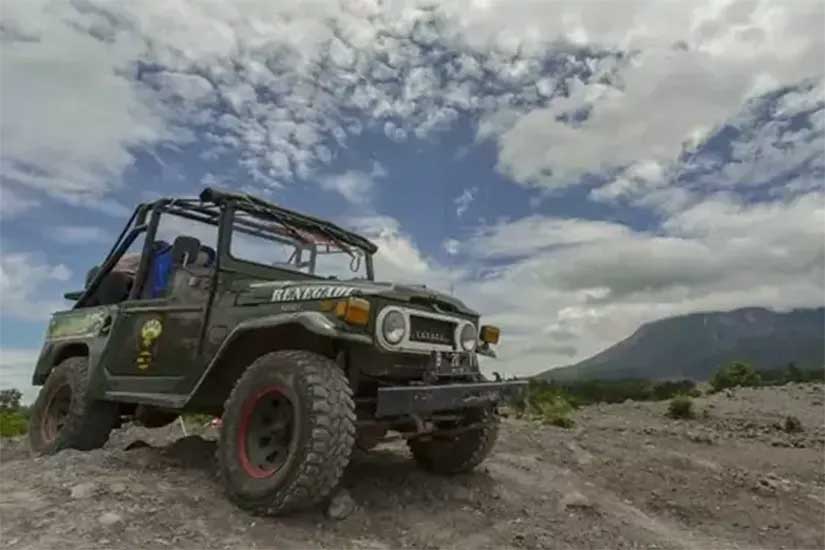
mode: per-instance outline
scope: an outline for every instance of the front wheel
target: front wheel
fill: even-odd
[[[466,414],[464,422],[456,426],[438,426],[449,435],[434,435],[409,440],[408,445],[416,462],[426,469],[439,474],[456,474],[470,471],[480,464],[491,452],[497,439],[499,421],[493,409],[470,409]]]
[[[355,429],[354,405],[348,381],[336,363],[325,357],[306,351],[280,351],[264,355],[251,364],[238,381],[225,404],[219,450],[221,475],[229,497],[238,505],[259,514],[274,515],[310,506],[328,496],[339,480],[349,460],[354,441]]]
[[[38,454],[52,454],[67,448],[82,450],[90,450],[102,447],[108,439],[110,432],[119,421],[119,410],[117,405],[109,402],[90,400],[86,397],[88,382],[88,360],[84,357],[72,357],[65,360],[53,369],[40,391],[31,411],[29,430],[29,440],[32,451]]]

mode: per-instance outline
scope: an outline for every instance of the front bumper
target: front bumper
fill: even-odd
[[[502,401],[516,398],[524,393],[528,385],[528,381],[510,381],[506,382],[487,382],[418,386],[405,386],[382,388],[378,390],[376,417],[408,416],[407,415],[487,406]]]

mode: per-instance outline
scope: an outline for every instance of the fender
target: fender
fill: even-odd
[[[205,380],[207,380],[211,372],[220,365],[235,341],[241,336],[258,330],[294,324],[300,325],[309,332],[326,338],[368,345],[372,345],[373,341],[371,335],[349,332],[342,323],[337,323],[322,313],[315,311],[302,311],[300,312],[284,313],[252,319],[239,323],[224,340],[198,381],[188,396],[187,402],[198,394]]]
[[[53,368],[65,358],[75,356],[86,356],[89,360],[89,374],[94,373],[106,346],[109,334],[108,329],[117,313],[116,306],[102,306],[100,307],[79,309],[57,312],[51,317],[44,343],[32,376],[32,384],[38,386],[43,384]]]

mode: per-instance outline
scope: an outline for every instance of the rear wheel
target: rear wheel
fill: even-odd
[[[481,463],[491,452],[497,439],[499,421],[493,409],[471,409],[466,413],[464,422],[456,426],[443,425],[437,427],[448,432],[453,431],[451,435],[436,435],[408,440],[408,445],[417,463],[426,469],[439,474],[456,474],[470,471]]]
[[[32,409],[29,428],[29,437],[31,449],[37,454],[52,454],[66,448],[89,450],[102,447],[108,439],[110,433],[119,420],[118,405],[109,402],[88,400],[86,396],[88,381],[88,360],[84,357],[73,357],[65,360],[53,369],[40,391]]]
[[[355,435],[355,416],[350,387],[341,369],[328,358],[307,351],[281,351],[265,355],[256,360],[243,374],[225,403],[219,450],[220,470],[229,497],[241,507],[260,514],[273,515],[311,506],[327,496],[337,484],[350,458]]]

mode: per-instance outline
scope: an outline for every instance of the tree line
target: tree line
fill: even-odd
[[[627,400],[640,401],[661,401],[681,397],[698,397],[702,394],[695,381],[686,379],[663,381],[635,378],[612,380],[594,379],[562,381],[531,379],[526,396],[512,404],[518,414],[524,414],[542,419],[547,423],[563,427],[573,426],[569,415],[578,407],[599,403],[620,403]],[[758,370],[746,362],[735,361],[719,368],[709,381],[710,388],[708,394],[736,387],[749,387],[779,385],[788,383],[825,382],[825,367],[818,369],[802,369],[791,363],[784,367],[764,370]]]

